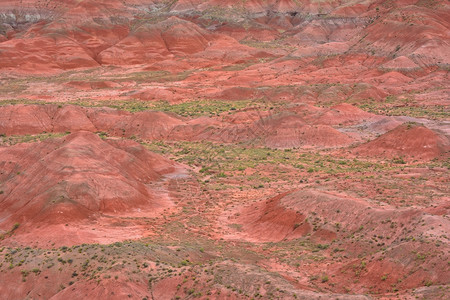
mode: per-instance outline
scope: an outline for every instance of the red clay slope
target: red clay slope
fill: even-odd
[[[115,213],[132,209],[143,208],[157,210],[166,205],[153,196],[154,192],[146,185],[159,179],[165,174],[174,171],[174,163],[148,151],[133,141],[104,141],[95,134],[88,132],[78,132],[62,138],[36,143],[19,145],[0,149],[1,180],[3,192],[0,196],[0,227],[7,231],[14,223],[33,224],[40,222],[47,224],[58,224],[81,220],[96,216],[102,213]]]
[[[442,246],[438,241],[449,228],[450,224],[444,217],[430,214],[416,208],[407,208],[399,209],[389,206],[379,206],[366,199],[357,199],[344,194],[306,189],[285,193],[237,210],[234,218],[229,219],[230,223],[241,225],[240,230],[227,237],[229,239],[243,239],[253,242],[274,242],[306,237],[317,243],[330,243],[335,242],[351,252],[354,259],[347,265],[323,266],[325,272],[337,274],[346,285],[354,279],[352,272],[345,272],[369,251],[375,254],[368,262],[367,270],[359,275],[356,285],[361,286],[376,283],[380,286],[386,287],[397,282],[403,289],[421,286],[426,279],[435,282],[444,283],[449,274],[444,257],[437,256],[426,260],[427,268],[418,269],[415,260],[418,253],[432,253],[440,251],[440,246],[448,249],[448,245]],[[427,243],[417,243],[408,236],[426,237],[433,242]],[[383,274],[392,272],[387,281],[380,280]],[[383,249],[382,253],[375,251]],[[407,279],[402,282],[397,279]]]
[[[447,137],[425,127],[417,124],[403,124],[372,141],[357,147],[354,151],[355,154],[363,156],[382,157],[390,158],[401,157],[408,159],[428,160],[440,157],[447,156],[450,150],[450,143]]]

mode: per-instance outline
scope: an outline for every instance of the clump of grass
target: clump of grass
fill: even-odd
[[[32,135],[15,135],[7,136],[5,135],[0,138],[0,145],[10,146],[15,144],[33,142],[42,141],[53,138],[57,138],[65,136],[69,134],[70,134],[70,132],[67,132],[63,133],[44,133]]]
[[[6,238],[7,237],[12,236],[15,231],[20,227],[20,223],[15,223],[9,231],[5,232],[5,233],[0,235],[0,240],[2,240]]]
[[[198,100],[196,101],[185,102],[177,104],[170,104],[166,101],[162,101],[155,103],[152,109],[159,111],[171,112],[182,116],[191,117],[196,116],[207,115],[212,116],[221,114],[225,112],[230,112],[250,107],[265,108],[265,104],[261,101],[249,100],[230,101],[210,100]]]

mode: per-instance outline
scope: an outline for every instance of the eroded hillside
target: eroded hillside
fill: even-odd
[[[248,0],[244,1],[188,0],[169,1],[133,0],[7,0],[0,3],[0,291],[6,299],[444,299],[449,295],[449,181],[450,121],[449,117],[450,9],[448,1],[430,0],[383,1],[379,0]]]

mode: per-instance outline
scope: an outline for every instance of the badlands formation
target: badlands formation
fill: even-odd
[[[0,5],[0,293],[2,299],[449,299],[450,163],[450,3],[444,0],[75,0],[1,0]]]

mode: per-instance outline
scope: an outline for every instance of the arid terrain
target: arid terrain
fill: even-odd
[[[443,0],[1,0],[0,9],[0,299],[450,299],[450,2]]]

